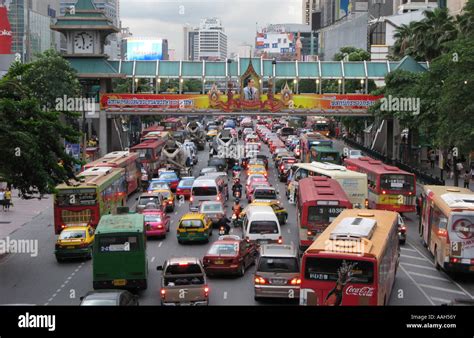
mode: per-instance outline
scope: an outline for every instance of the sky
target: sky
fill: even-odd
[[[155,37],[168,39],[169,48],[176,50],[176,59],[183,58],[184,39],[183,34],[183,27],[187,22],[192,26],[198,26],[201,18],[216,17],[221,20],[228,38],[228,53],[238,52],[238,46],[245,43],[254,45],[256,26],[260,28],[268,24],[295,23],[302,23],[302,0],[120,0],[120,14],[123,27],[129,27],[134,37]]]

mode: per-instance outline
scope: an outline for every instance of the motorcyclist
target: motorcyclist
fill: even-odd
[[[242,208],[240,204],[240,200],[238,197],[235,201],[233,208],[233,214],[237,216],[238,218],[241,212],[242,212]]]
[[[225,216],[219,220],[218,224],[219,230],[222,227],[224,227],[225,231],[225,234],[229,234],[231,228],[230,225],[231,220],[227,217]]]
[[[233,168],[232,166],[233,175],[237,177],[239,177],[239,176],[241,172],[242,168],[239,163],[239,161],[235,161]]]
[[[242,191],[242,184],[240,183],[240,179],[236,178],[238,179],[235,179],[232,189],[234,197],[235,196],[237,191],[239,191],[241,195]]]

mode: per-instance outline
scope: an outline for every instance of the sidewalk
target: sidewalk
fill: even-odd
[[[445,171],[443,171],[443,178],[446,186],[454,186],[454,180],[453,178],[449,178],[449,174]],[[427,172],[432,174],[433,175],[441,178],[441,171],[438,166],[433,169],[430,167],[423,169]],[[464,181],[462,175],[458,178],[458,186],[462,188],[464,185]],[[469,187],[471,191],[474,191],[474,180],[471,179],[471,181]]]
[[[14,190],[12,192],[12,201],[14,205],[9,211],[5,212],[4,213],[0,207],[0,240],[5,238],[25,224],[30,222],[35,217],[52,206],[53,202],[53,195],[45,195],[41,201],[36,198],[27,200],[18,198],[18,191]]]

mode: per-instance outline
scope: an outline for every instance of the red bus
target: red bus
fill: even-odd
[[[399,261],[400,251],[398,233],[398,213],[389,211],[361,209],[346,210],[338,216],[304,253],[302,260],[300,299],[300,305],[352,306],[359,305],[387,305],[394,283]]]
[[[148,127],[144,129],[141,133],[141,138],[145,137],[148,133],[153,132],[165,131],[165,127],[158,124],[154,124],[154,125]]]
[[[352,209],[352,204],[345,192],[336,180],[321,176],[315,176],[306,178],[299,181],[299,185],[297,203],[297,221],[299,232],[299,247],[301,252],[304,252],[313,242],[340,213],[345,209]]]
[[[130,152],[139,154],[139,161],[141,162],[142,166],[150,175],[154,176],[158,176],[158,171],[160,167],[160,161],[161,153],[165,144],[165,141],[160,139],[161,140],[146,140],[141,143],[130,148]]]
[[[185,129],[184,128],[184,124],[181,118],[167,118],[161,122],[161,125],[164,126],[165,130],[176,131]]]
[[[117,151],[105,155],[105,156],[95,161],[89,163],[84,166],[84,170],[86,170],[95,167],[103,167],[122,168],[125,170],[125,174],[127,183],[127,194],[129,195],[134,192],[141,187],[141,165],[138,159],[138,153],[131,153],[127,151]]]
[[[54,196],[54,224],[55,234],[59,234],[65,228],[69,226],[89,225],[96,227],[102,215],[116,212],[118,206],[125,206],[126,202],[127,191],[125,175],[125,170],[121,168],[101,167],[93,167],[79,174],[79,181],[73,180],[69,182],[58,185]]]
[[[416,198],[416,182],[415,175],[411,173],[402,170],[397,167],[384,164],[382,161],[377,160],[367,157],[361,157],[357,159],[345,159],[345,166],[350,170],[356,171],[367,174],[368,186],[368,196],[369,208],[374,209],[397,211],[401,213],[406,212],[414,212],[416,208],[415,204]]]

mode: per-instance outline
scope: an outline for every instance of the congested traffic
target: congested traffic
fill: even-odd
[[[329,119],[300,120],[259,116],[253,120],[249,117],[191,118],[168,118],[143,129],[140,142],[126,151],[116,151],[85,165],[78,179],[58,186],[54,201],[54,233],[58,236],[54,253],[59,265],[79,259],[92,260],[88,294],[82,301],[82,305],[100,305],[112,302],[106,293],[127,299],[116,305],[138,305],[144,292],[148,296],[146,304],[177,305],[199,305],[218,304],[216,290],[224,286],[223,299],[227,298],[233,287],[250,289],[255,302],[269,301],[307,305],[389,305],[399,266],[401,246],[407,241],[407,227],[404,216],[418,211],[420,237],[434,257],[433,265],[437,270],[474,272],[474,252],[463,244],[469,237],[464,222],[472,217],[474,195],[470,190],[454,187],[424,186],[420,195],[415,175],[366,156],[356,149],[349,149],[339,140],[329,136]]]

